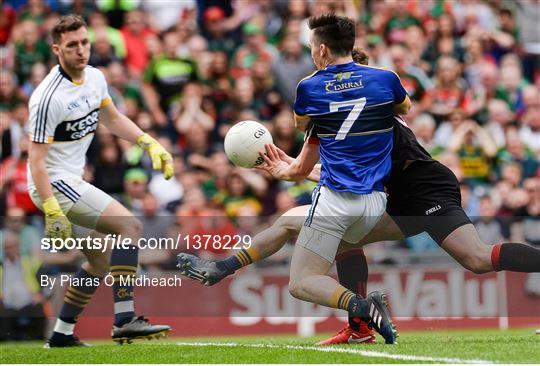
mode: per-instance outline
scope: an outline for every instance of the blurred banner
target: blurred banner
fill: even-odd
[[[338,331],[346,319],[343,312],[297,300],[288,294],[288,275],[265,275],[243,272],[215,286],[208,288],[189,280],[184,280],[180,288],[162,287],[141,287],[136,290],[137,312],[151,317],[154,322],[166,323],[173,327],[172,336],[199,336],[295,333],[304,337],[319,332]],[[388,294],[391,310],[399,329],[416,330],[460,328],[534,326],[540,326],[540,297],[527,293],[528,275],[519,273],[497,273],[478,276],[458,268],[451,267],[434,269],[410,269],[374,271],[370,274],[369,289],[384,289]],[[80,319],[77,334],[86,339],[107,337],[110,331],[112,303],[110,290],[103,285]],[[62,302],[63,292],[59,290],[52,302],[55,308]]]

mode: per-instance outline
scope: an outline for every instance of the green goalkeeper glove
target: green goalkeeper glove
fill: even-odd
[[[43,203],[43,207],[45,214],[45,232],[47,237],[52,238],[59,238],[66,239],[72,235],[72,227],[70,222],[64,214],[61,209],[58,202],[54,196],[47,198]]]
[[[165,179],[169,179],[173,176],[174,172],[173,167],[173,160],[171,154],[165,150],[165,148],[160,144],[152,137],[145,133],[137,139],[137,144],[144,149],[147,150],[152,162],[153,169],[158,170],[162,170],[164,175]]]

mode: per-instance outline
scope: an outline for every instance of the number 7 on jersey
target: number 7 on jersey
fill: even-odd
[[[354,106],[353,107],[345,119],[338,132],[334,140],[343,140],[346,136],[364,108],[366,103],[366,99],[364,96],[363,98],[352,100],[336,102],[331,102],[329,105],[330,112],[337,112],[341,108],[350,106]]]

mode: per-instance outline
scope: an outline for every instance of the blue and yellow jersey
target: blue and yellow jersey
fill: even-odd
[[[364,66],[352,62],[344,64],[329,66],[323,70],[318,71],[298,83],[294,112],[298,118],[309,118],[310,126],[306,137],[310,143],[320,143],[320,153],[322,166],[320,184],[325,185],[335,191],[365,194],[375,191],[384,191],[383,182],[390,172],[394,117],[394,106],[405,101],[407,94],[396,74],[391,71]]]

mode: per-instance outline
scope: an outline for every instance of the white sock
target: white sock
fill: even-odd
[[[126,301],[118,302],[114,303],[114,310],[115,314],[130,312],[134,312],[134,301],[132,300],[128,300],[130,301]]]
[[[68,323],[63,321],[59,319],[57,319],[54,329],[54,332],[57,332],[66,335],[72,335],[74,331],[75,323]]]

